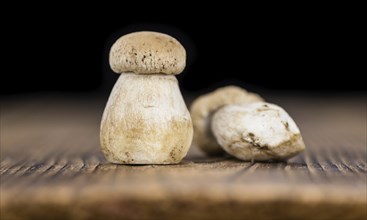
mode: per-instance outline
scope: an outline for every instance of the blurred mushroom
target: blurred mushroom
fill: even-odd
[[[213,114],[219,109],[224,106],[230,104],[236,104],[257,102],[264,101],[259,95],[252,93],[248,92],[240,87],[232,86],[228,86],[226,87],[220,88],[208,94],[203,95],[197,98],[192,104],[190,110],[193,122],[194,130],[194,144],[198,146],[201,150],[210,155],[215,155],[220,154],[225,152],[223,150],[217,142],[211,130],[211,122]]]

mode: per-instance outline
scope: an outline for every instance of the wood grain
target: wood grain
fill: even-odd
[[[113,219],[117,218],[132,219],[295,219],[367,219],[367,198],[366,105],[365,97],[306,97],[270,96],[265,98],[282,106],[291,114],[302,131],[307,147],[307,151],[287,162],[271,163],[253,163],[243,162],[227,156],[211,158],[205,156],[193,146],[184,161],[177,165],[137,165],[133,166],[108,164],[99,150],[99,125],[105,101],[94,96],[68,97],[57,95],[39,97],[31,96],[19,96],[3,99],[1,107],[1,128],[0,201],[1,219]]]

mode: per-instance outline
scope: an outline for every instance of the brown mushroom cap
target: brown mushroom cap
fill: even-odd
[[[183,46],[174,38],[168,35],[160,33],[143,31],[145,32],[136,32],[125,35],[119,38],[113,45],[110,51],[109,62],[111,67],[114,72],[119,73],[132,72],[138,74],[168,74],[176,75],[180,73],[184,70],[186,62],[186,52]]]

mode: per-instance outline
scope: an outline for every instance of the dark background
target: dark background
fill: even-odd
[[[252,87],[273,90],[286,90],[328,92],[343,91],[358,91],[365,90],[362,71],[359,67],[361,49],[358,40],[361,28],[357,24],[359,16],[342,7],[335,11],[330,7],[318,7],[302,10],[300,8],[276,10],[271,7],[249,8],[234,7],[229,8],[219,5],[217,10],[208,8],[202,9],[182,4],[168,6],[164,5],[156,7],[142,3],[134,6],[121,4],[90,5],[27,5],[8,7],[10,14],[2,15],[3,54],[6,58],[2,66],[1,94],[57,91],[55,92],[87,92],[92,91],[109,93],[118,75],[113,73],[108,67],[108,52],[110,47],[119,36],[133,31],[150,30],[164,32],[173,36],[183,44],[187,51],[187,66],[183,74],[178,76],[182,90],[189,92],[197,92],[209,87],[233,83],[246,85]]]

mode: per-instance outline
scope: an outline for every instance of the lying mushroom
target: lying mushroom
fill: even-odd
[[[210,155],[214,155],[224,153],[223,149],[220,146],[217,142],[211,130],[211,124],[212,116],[217,110],[226,105],[231,104],[236,104],[258,102],[263,100],[258,94],[250,93],[243,89],[239,87],[233,86],[228,86],[216,90],[208,94],[201,96],[194,101],[190,109],[194,127],[194,142],[201,150]]]
[[[135,32],[121,37],[115,42],[110,51],[110,65],[113,71],[121,74],[112,91],[103,114],[100,131],[101,148],[107,160],[112,163],[129,164],[170,164],[179,163],[186,154],[192,142],[193,130],[191,118],[179,89],[177,80],[174,75],[181,73],[185,67],[186,53],[182,45],[174,38],[165,34],[154,32]]]
[[[289,115],[280,107],[273,104],[262,102],[245,104],[235,105],[228,105],[222,108],[215,113],[212,119],[211,126],[213,132],[216,139],[226,152],[235,157],[246,161],[281,160],[291,157],[303,151],[305,147],[300,131],[295,123]]]

